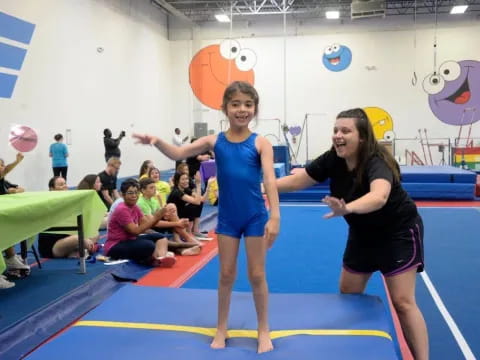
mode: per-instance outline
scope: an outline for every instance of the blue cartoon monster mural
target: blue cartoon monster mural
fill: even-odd
[[[342,71],[349,67],[351,63],[352,59],[352,53],[350,49],[346,46],[338,44],[334,44],[327,47],[324,52],[322,59],[324,65],[328,70],[336,72]]]
[[[441,121],[447,124],[461,126],[459,125],[472,124],[480,120],[480,62],[472,60],[457,61],[445,61],[439,68],[437,72],[428,75],[423,82],[423,88],[429,94],[428,99],[430,107],[435,116]]]

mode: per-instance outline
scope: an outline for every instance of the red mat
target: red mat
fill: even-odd
[[[214,239],[210,241],[204,241],[204,245],[200,254],[195,256],[176,256],[177,262],[172,268],[154,268],[146,275],[137,281],[136,285],[147,286],[179,287],[183,284],[213,258],[218,253],[217,238],[215,233],[213,230],[209,232],[208,236]]]

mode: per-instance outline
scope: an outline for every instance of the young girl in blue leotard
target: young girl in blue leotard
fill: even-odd
[[[172,160],[184,159],[209,150],[214,150],[217,168],[217,179],[219,187],[218,222],[217,228],[220,264],[220,277],[218,291],[218,318],[216,334],[211,344],[211,348],[224,348],[227,335],[227,323],[232,289],[236,276],[236,264],[240,238],[244,235],[248,262],[248,275],[252,287],[258,322],[258,353],[268,352],[274,348],[270,337],[268,321],[268,287],[265,274],[265,260],[267,248],[271,247],[279,231],[279,222],[280,218],[278,194],[275,183],[272,146],[265,138],[249,131],[248,125],[257,114],[259,99],[257,92],[250,84],[243,82],[234,82],[225,91],[221,108],[229,120],[229,129],[216,135],[205,136],[190,144],[178,148],[154,136],[137,134],[132,135],[140,143],[153,145]],[[262,172],[264,185],[270,206],[270,217],[267,212],[261,191]]]

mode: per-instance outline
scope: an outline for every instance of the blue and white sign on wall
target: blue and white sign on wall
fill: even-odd
[[[2,12],[0,12],[0,98],[11,98],[19,73],[21,69],[27,52],[27,48],[30,42],[36,25],[20,19]]]

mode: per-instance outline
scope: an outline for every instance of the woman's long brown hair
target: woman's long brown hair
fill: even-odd
[[[400,170],[398,164],[391,153],[386,148],[376,140],[372,126],[365,111],[359,108],[356,108],[340,112],[337,116],[337,119],[342,118],[351,118],[355,119],[355,124],[359,133],[359,137],[362,141],[359,145],[356,169],[356,182],[359,186],[361,184],[367,163],[373,156],[377,156],[384,160],[387,165],[393,173],[394,181],[400,182]]]

